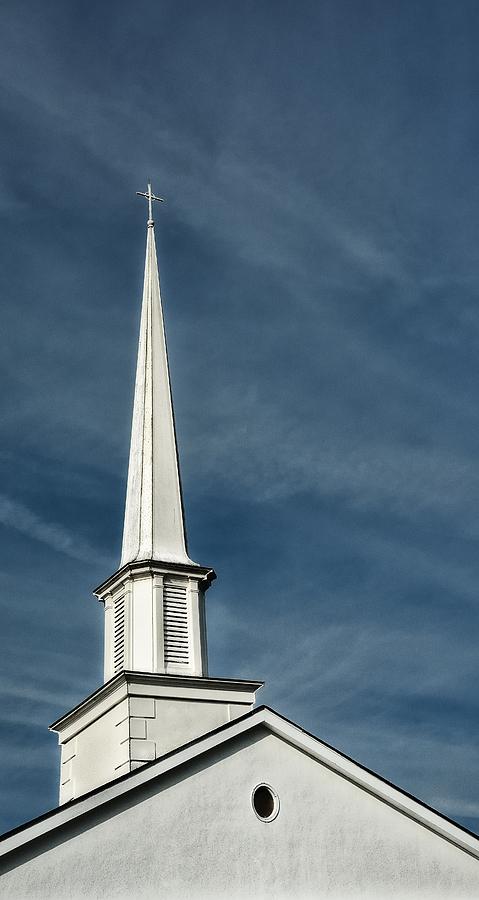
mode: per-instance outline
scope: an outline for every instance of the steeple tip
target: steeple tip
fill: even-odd
[[[157,196],[152,193],[152,189],[151,182],[148,182],[147,192],[136,192],[137,195],[146,198],[148,201],[148,216],[147,227],[153,227],[154,223],[152,211],[152,201],[165,202],[163,198]]]

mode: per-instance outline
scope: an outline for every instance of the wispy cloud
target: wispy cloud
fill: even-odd
[[[241,396],[228,390],[224,402],[224,413],[213,432],[203,434],[200,455],[197,446],[191,449],[196,469],[201,466],[203,478],[220,477],[229,483],[232,490],[245,492],[258,501],[284,500],[304,491],[312,491],[319,496],[337,497],[356,508],[379,510],[407,519],[429,514],[440,515],[451,524],[456,523],[471,536],[477,535],[477,499],[479,495],[479,475],[475,459],[463,452],[459,456],[455,448],[419,446],[414,442],[405,444],[397,437],[386,443],[382,437],[362,433],[326,434],[322,426],[320,407],[316,420],[304,421],[270,399],[263,400],[255,393]]]
[[[101,556],[95,548],[91,546],[82,538],[60,524],[49,522],[23,504],[3,494],[0,497],[0,523],[23,534],[29,538],[42,542],[54,550],[78,560],[94,563],[102,563],[106,565],[110,562],[108,558]]]

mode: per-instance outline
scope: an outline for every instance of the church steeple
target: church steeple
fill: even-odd
[[[143,294],[134,401],[121,565],[140,560],[152,559],[191,565],[187,552],[175,429],[161,298],[152,211],[152,200],[162,200],[153,194],[149,183],[147,192],[140,194],[149,200],[149,212]]]
[[[67,802],[160,756],[242,715],[252,707],[260,682],[208,677],[205,608],[205,593],[216,576],[212,569],[193,563],[187,555],[176,440],[156,254],[152,205],[155,198],[150,185],[143,195],[148,201],[147,245],[124,526],[123,545],[120,568],[94,591],[105,607],[104,685],[50,727],[57,733],[62,749],[60,803]]]
[[[207,675],[206,629],[204,605],[204,593],[215,576],[213,569],[199,567],[187,554],[178,457],[152,213],[152,201],[161,199],[153,194],[149,183],[147,192],[139,194],[148,200],[147,244],[130,450],[122,552],[119,571],[97,589],[96,594],[105,604],[105,681],[123,670],[203,676]]]

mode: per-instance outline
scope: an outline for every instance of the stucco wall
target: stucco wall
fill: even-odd
[[[125,699],[62,746],[61,769],[60,802],[64,803],[108,781],[129,770],[128,717],[128,700]]]
[[[36,848],[30,847],[31,858],[19,851],[9,859],[13,868],[0,879],[1,898],[138,898],[153,897],[174,900],[200,897],[257,898],[356,897],[479,898],[479,861],[261,728],[169,775],[80,820]],[[280,797],[280,815],[270,823],[260,822],[251,808],[251,793],[256,784],[264,781],[272,785]]]
[[[158,757],[242,715],[250,709],[250,704],[162,697],[132,696],[123,700],[94,720],[62,745],[60,802],[64,803],[129,772],[134,768]]]
[[[147,739],[155,742],[155,758],[179,746],[244,714],[249,711],[250,706],[245,704],[184,700],[162,698],[154,700],[154,716],[145,719]]]

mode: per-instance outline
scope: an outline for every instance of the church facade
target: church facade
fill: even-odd
[[[149,185],[146,257],[122,550],[120,567],[94,591],[105,610],[104,685],[50,726],[58,736],[61,751],[59,807],[0,838],[0,897],[35,898],[257,898],[368,897],[475,898],[479,897],[479,838],[306,732],[271,709],[255,704],[261,682],[208,676],[205,595],[215,577],[214,571],[193,561],[188,554],[154,232],[153,196]]]

